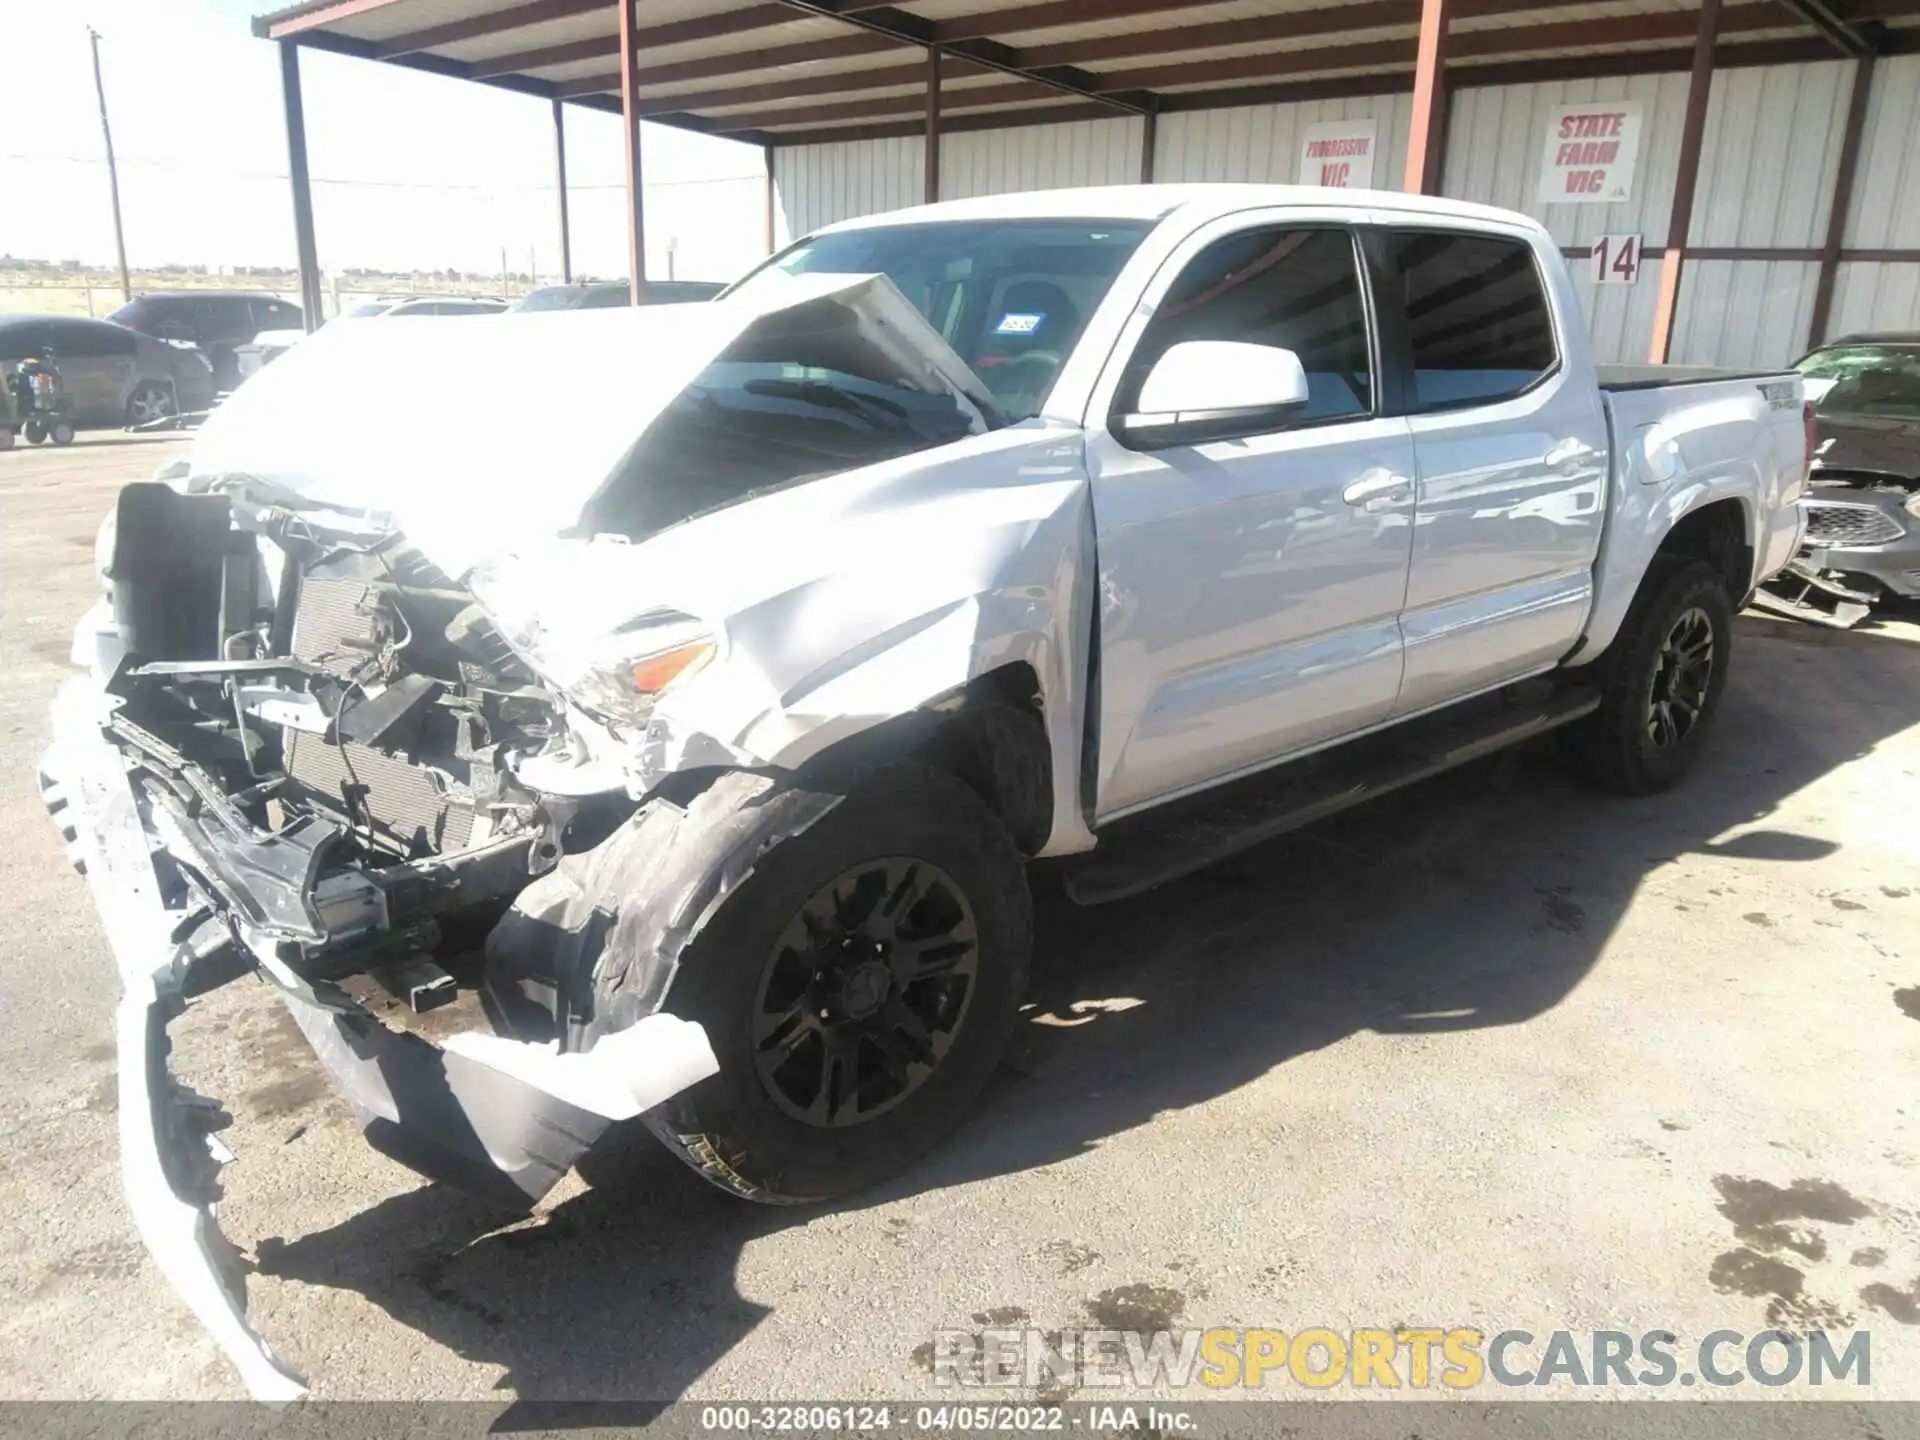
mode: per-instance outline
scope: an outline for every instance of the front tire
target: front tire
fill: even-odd
[[[24,436],[29,444],[34,445],[42,444],[47,438],[47,431],[45,426],[42,422],[35,420],[29,420],[25,425],[23,431]]]
[[[55,446],[67,446],[72,444],[77,436],[73,426],[69,422],[59,421],[53,424],[49,432],[50,438]]]
[[[768,1204],[822,1201],[873,1185],[912,1164],[960,1124],[990,1077],[1011,1035],[1028,970],[1032,923],[1023,863],[1004,826],[971,789],[942,771],[908,764],[876,775],[805,831],[768,849],[684,951],[664,1008],[705,1026],[720,1072],[648,1114],[646,1123],[669,1148],[714,1185]]]
[[[1601,708],[1568,734],[1575,760],[1595,783],[1617,793],[1641,797],[1665,791],[1679,782],[1697,759],[1724,690],[1731,651],[1733,608],[1723,577],[1710,565],[1700,561],[1668,561],[1649,574],[1608,654],[1598,663]]]

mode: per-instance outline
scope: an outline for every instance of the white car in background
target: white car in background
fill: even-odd
[[[506,301],[488,297],[415,295],[383,298],[359,303],[341,312],[336,318],[341,320],[417,316],[491,315],[504,313],[510,308]],[[254,374],[303,337],[306,332],[298,330],[263,331],[235,351],[240,381]]]

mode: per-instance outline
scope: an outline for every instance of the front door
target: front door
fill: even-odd
[[[1292,211],[1263,223],[1240,216],[1199,233],[1170,261],[1126,331],[1086,421],[1099,571],[1099,713],[1096,821],[1241,774],[1384,721],[1394,706],[1401,680],[1399,617],[1406,585],[1412,533],[1414,454],[1408,422],[1381,412],[1377,357],[1354,233],[1341,224]],[[1293,350],[1307,373],[1312,402],[1296,421],[1272,433],[1144,453],[1126,448],[1109,428],[1113,416],[1129,412],[1152,363],[1174,343],[1227,339]]]

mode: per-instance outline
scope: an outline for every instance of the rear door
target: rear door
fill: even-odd
[[[1290,211],[1218,221],[1184,243],[1148,289],[1097,389],[1086,422],[1099,574],[1099,762],[1095,818],[1106,820],[1173,794],[1209,785],[1379,723],[1391,712],[1402,678],[1398,618],[1406,586],[1411,537],[1414,454],[1408,424],[1383,401],[1357,241],[1342,212]],[[1187,340],[1233,340],[1294,350],[1308,375],[1312,403],[1298,420],[1270,434],[1148,452],[1127,449],[1110,429],[1114,416],[1128,412],[1152,363],[1172,345]]]
[[[1395,712],[1407,715],[1552,666],[1574,646],[1586,621],[1603,521],[1608,445],[1604,409],[1590,374],[1580,338],[1564,332],[1531,231],[1425,221],[1383,229],[1372,237],[1384,341],[1400,369],[1418,466],[1418,491],[1404,615],[1405,675]]]
[[[118,423],[124,398],[134,379],[134,363],[138,342],[135,333],[117,325],[97,321],[61,320],[48,322],[61,383],[73,405],[76,419],[86,423]]]

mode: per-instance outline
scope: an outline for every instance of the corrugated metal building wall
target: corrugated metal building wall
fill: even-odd
[[[1564,248],[1584,252],[1602,234],[1639,234],[1651,248],[1665,244],[1689,79],[1682,73],[1464,89],[1453,98],[1443,190],[1447,195],[1519,210],[1540,219]],[[1689,244],[1704,249],[1808,250],[1822,246],[1853,71],[1849,61],[1721,71],[1714,81]],[[1160,118],[1153,173],[1161,181],[1296,181],[1302,129],[1318,121],[1374,117],[1381,141],[1374,184],[1397,189],[1404,161],[1412,98],[1404,95],[1171,113]],[[1806,349],[1818,263],[1809,259],[1691,258],[1684,273],[1672,357],[1676,363],[1782,364]],[[1140,172],[1142,121],[1116,119],[950,134],[943,140],[942,198],[1052,187],[1131,182]],[[1920,59],[1902,56],[1878,62],[1845,244],[1848,250],[1920,249]],[[919,202],[922,193],[923,142],[910,138],[811,145],[778,150],[776,177],[789,233],[797,235],[835,220]],[[1543,204],[1538,188],[1548,111],[1563,103],[1627,98],[1643,106],[1642,142],[1631,199],[1610,205]],[[1852,260],[1840,265],[1831,331],[1920,326],[1920,264]],[[1648,352],[1657,293],[1657,266],[1649,261],[1637,285],[1593,285],[1577,255],[1573,262],[1597,353],[1604,360],[1638,360]]]
[[[1920,249],[1920,149],[1914,142],[1920,134],[1920,56],[1880,61],[1870,101],[1846,243],[1852,249]],[[1838,267],[1833,334],[1866,329],[1920,328],[1920,264],[1849,261]]]

